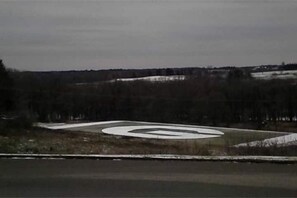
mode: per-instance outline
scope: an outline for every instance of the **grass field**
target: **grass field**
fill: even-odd
[[[189,142],[195,142],[201,144],[211,144],[215,146],[222,146],[227,144],[231,145],[258,140],[268,139],[269,138],[281,136],[288,134],[289,133],[261,131],[252,130],[236,129],[205,127],[204,125],[202,128],[200,125],[199,128],[208,129],[215,129],[220,131],[224,133],[222,136],[213,138],[200,139],[186,140]],[[79,127],[65,129],[71,131],[81,131],[86,132],[101,133],[103,129],[111,127],[126,126],[140,126],[148,124],[152,126],[160,126],[158,125],[167,126],[180,126],[193,127],[192,125],[180,125],[160,123],[133,122],[131,121],[122,121],[122,122],[110,124],[97,125],[93,126]],[[179,141],[186,141],[184,140],[176,140]],[[194,126],[194,127],[198,127],[198,126]]]
[[[153,123],[122,121],[121,122],[94,125],[90,126],[77,127],[53,130],[44,128],[36,127],[26,130],[21,129],[17,130],[0,131],[0,153],[58,153],[81,154],[178,154],[201,155],[263,155],[296,155],[296,147],[251,148],[235,148],[231,146],[247,142],[281,136],[289,133],[259,131],[239,129],[215,128],[225,134],[218,137],[187,140],[180,140],[150,139],[111,135],[102,133],[102,130],[106,128],[124,126],[134,126],[151,125],[152,127],[159,126],[181,126],[196,127],[194,126]],[[209,128],[214,129],[211,127],[200,127],[198,128]],[[50,126],[64,126],[62,125],[51,125]]]

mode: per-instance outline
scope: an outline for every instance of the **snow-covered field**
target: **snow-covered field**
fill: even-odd
[[[131,78],[120,78],[112,81],[123,81],[125,82],[141,80],[144,81],[156,82],[161,81],[161,82],[166,81],[172,81],[181,80],[185,80],[185,76],[183,75],[174,75],[170,76],[149,76],[145,77]]]
[[[102,130],[103,133],[107,133],[107,134],[124,136],[137,137],[145,138],[164,139],[193,139],[212,138],[221,136],[223,133],[217,130],[209,129],[198,128],[188,127],[166,126],[156,125],[142,125],[140,126],[126,126],[106,128]]]
[[[297,70],[291,70],[287,71],[273,71],[263,72],[259,72],[251,73],[252,77],[259,79],[288,79],[297,78]]]
[[[82,123],[74,124],[68,124],[60,123],[52,124],[38,123],[37,126],[49,129],[57,130],[60,129],[68,129],[88,127],[92,126],[103,127],[102,132],[107,134],[114,135],[123,136],[144,138],[157,139],[199,139],[219,137],[223,135],[224,133],[220,131],[213,129],[200,128],[191,126],[187,126],[183,125],[183,126],[157,125],[153,123],[150,125],[147,123],[144,125],[139,122],[135,122],[136,126],[132,124],[128,126],[114,126],[113,124],[125,123],[125,121],[105,121],[101,122]],[[97,131],[100,132],[100,130]]]
[[[145,122],[135,121],[102,121],[100,122],[78,123],[72,123],[68,124],[62,123],[36,123],[37,126],[49,129],[56,130],[63,129],[73,131],[80,131],[98,133],[103,133],[111,135],[155,139],[179,140],[184,139],[184,140],[197,139],[207,139],[207,141],[211,141],[215,144],[227,141],[233,142],[233,145],[240,146],[253,146],[264,145],[268,146],[277,144],[278,145],[285,145],[297,143],[297,134],[292,134],[287,132],[265,131],[257,130],[241,129],[217,127],[213,127],[190,125]]]

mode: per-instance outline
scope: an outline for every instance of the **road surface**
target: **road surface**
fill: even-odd
[[[246,163],[216,162],[172,161],[158,161],[124,160],[119,161],[113,160],[31,160],[9,159],[0,159],[0,196],[18,196],[22,197],[27,196],[46,196],[50,197],[67,196],[92,196],[117,197],[122,196],[126,197],[155,196],[167,197],[171,196],[180,197],[190,196],[194,197],[201,196],[221,196],[225,197],[236,196],[260,196],[297,197],[297,164],[286,165],[284,164],[272,164],[264,163],[260,164]]]

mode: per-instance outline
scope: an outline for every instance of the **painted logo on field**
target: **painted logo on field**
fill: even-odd
[[[138,137],[143,138],[166,139],[195,139],[210,138],[219,137],[224,134],[221,131],[210,129],[201,128],[187,127],[172,126],[156,125],[142,125],[138,126],[123,126],[111,127],[103,129],[102,132],[107,134],[123,136]]]

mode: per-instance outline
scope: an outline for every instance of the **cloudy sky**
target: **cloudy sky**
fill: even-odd
[[[297,62],[297,0],[34,0],[0,0],[0,58],[4,60],[6,66],[22,70],[69,70],[92,69],[129,68],[143,68],[205,66],[212,65],[216,66],[233,65],[237,66],[269,64],[274,63],[279,65],[282,61],[289,62]]]

